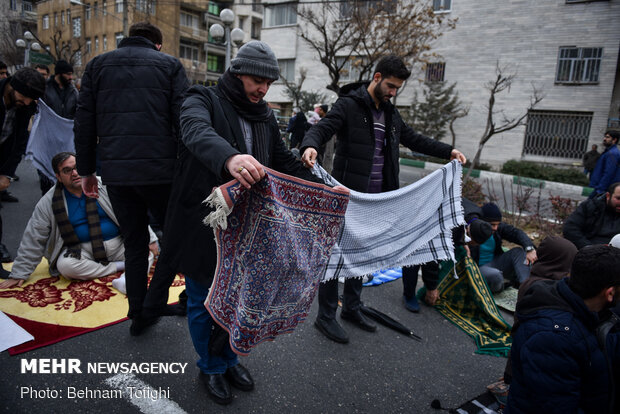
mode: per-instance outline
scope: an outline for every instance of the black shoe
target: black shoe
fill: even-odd
[[[160,311],[159,315],[162,316],[186,316],[187,314],[186,306],[184,306],[179,303],[177,304],[171,305],[167,305]]]
[[[0,279],[9,279],[11,272],[10,272],[6,270],[0,265]]]
[[[252,391],[254,388],[254,382],[249,372],[245,367],[240,364],[235,365],[235,366],[228,368],[224,375],[224,376],[232,386],[240,390],[245,391]]]
[[[13,261],[13,259],[8,251],[8,250],[5,245],[0,243],[0,261],[3,263],[9,263]]]
[[[362,311],[358,309],[354,311],[342,311],[340,315],[341,318],[350,322],[362,329],[369,332],[376,332],[376,325],[374,324],[360,312]]]
[[[17,202],[20,200],[11,193],[7,191],[2,191],[4,192],[0,192],[0,201],[7,202]]]
[[[314,326],[329,339],[336,342],[345,344],[349,342],[349,338],[346,332],[335,319],[326,319],[319,317],[315,320]]]
[[[209,397],[219,404],[224,405],[230,404],[233,398],[229,383],[228,383],[223,374],[205,374],[200,371],[199,377],[206,388]]]
[[[159,318],[157,317],[145,317],[140,315],[133,318],[130,328],[130,334],[133,336],[138,336],[142,334],[147,328],[157,323]]]

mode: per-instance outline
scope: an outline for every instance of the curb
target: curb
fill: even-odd
[[[471,174],[471,177],[482,179],[495,180],[503,182],[506,180],[516,185],[520,185],[535,188],[545,189],[550,191],[557,192],[563,196],[581,197],[586,198],[590,195],[593,190],[592,188],[531,178],[515,176],[501,173],[474,169]],[[406,158],[400,158],[399,164],[413,167],[431,171],[437,170],[444,165],[418,160],[414,160]],[[467,175],[468,168],[463,168],[463,174]]]

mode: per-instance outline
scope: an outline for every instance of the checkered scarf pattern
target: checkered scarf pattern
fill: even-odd
[[[345,216],[345,224],[339,240],[334,247],[323,281],[339,277],[359,277],[387,268],[420,264],[429,262],[454,259],[454,248],[451,229],[464,224],[463,211],[461,203],[461,184],[462,166],[456,161],[452,161],[417,182],[397,190],[383,193],[373,194],[350,191],[350,199]],[[317,164],[313,172],[331,186],[340,184]]]
[[[63,240],[67,250],[64,256],[79,259],[81,258],[81,253],[80,242],[68,217],[65,205],[63,194],[64,185],[57,181],[52,200],[52,210]],[[86,198],[86,212],[90,237],[94,259],[98,262],[107,265],[108,261],[105,249],[96,200],[92,198]]]

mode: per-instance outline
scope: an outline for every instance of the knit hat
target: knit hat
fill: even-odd
[[[73,68],[71,64],[64,60],[58,60],[55,65],[55,75],[68,73],[72,73],[73,72]]]
[[[235,58],[231,60],[230,72],[234,74],[251,75],[273,80],[278,80],[280,72],[278,63],[274,53],[268,45],[261,41],[250,41],[244,45],[239,49]]]
[[[474,220],[469,226],[469,231],[471,239],[478,244],[482,244],[483,243],[490,238],[493,233],[491,225],[487,222],[482,220]]]
[[[481,208],[482,215],[482,219],[488,222],[497,221],[502,221],[502,214],[499,208],[496,204],[492,203],[485,203]]]
[[[32,68],[28,67],[25,67],[18,70],[10,79],[10,86],[16,91],[22,95],[35,100],[41,98],[45,92],[45,78],[39,72]]]

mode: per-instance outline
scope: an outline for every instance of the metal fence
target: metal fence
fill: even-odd
[[[531,110],[528,114],[523,155],[531,155],[569,159],[581,159],[587,148],[593,113],[587,112],[539,111]]]

